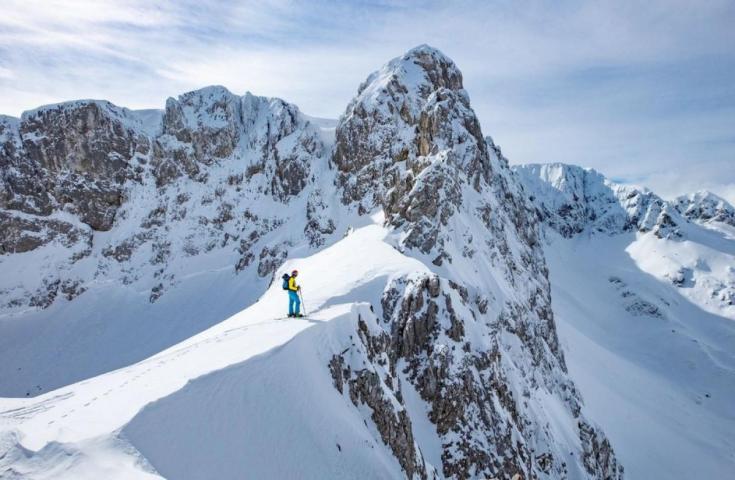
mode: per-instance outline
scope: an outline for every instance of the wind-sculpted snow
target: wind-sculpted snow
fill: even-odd
[[[537,213],[497,145],[483,135],[456,65],[438,50],[422,45],[393,60],[367,78],[334,129],[334,138],[286,102],[249,95],[238,97],[221,87],[210,87],[167,100],[165,112],[131,112],[103,102],[79,102],[41,109],[45,113],[1,122],[4,199],[0,218],[15,233],[2,241],[2,267],[16,273],[0,285],[3,313],[14,322],[0,339],[0,386],[5,395],[41,395],[40,400],[8,400],[5,421],[28,437],[10,435],[6,471],[27,467],[18,454],[33,445],[42,471],[50,463],[39,447],[56,440],[70,456],[86,449],[89,438],[114,438],[128,446],[117,463],[131,465],[130,455],[146,459],[140,473],[192,479],[203,465],[217,465],[214,476],[289,476],[299,459],[322,454],[304,469],[317,477],[344,477],[375,461],[375,477],[444,478],[621,478],[623,470],[606,435],[589,416],[568,371],[557,333]],[[249,422],[237,408],[260,407],[271,420],[303,411],[305,401],[320,421],[297,418],[307,440],[318,431],[325,436],[284,462],[278,444],[294,427],[281,422],[248,454],[247,433],[233,442],[241,448],[217,447],[216,428],[264,428],[264,422]],[[275,275],[294,267],[302,270],[310,318],[335,321],[282,346],[307,325],[302,321],[279,321],[283,294],[277,281],[255,302]],[[637,215],[634,224],[669,236],[666,206],[643,192],[627,199],[621,219]],[[81,181],[77,197],[35,187],[33,170],[58,182]],[[192,417],[211,448],[184,434]],[[265,350],[272,351],[252,364],[216,372]],[[211,326],[251,303],[252,307],[220,324]],[[280,410],[272,407],[268,396],[280,394]],[[237,385],[240,373],[255,384]],[[247,397],[264,384],[263,396]],[[88,448],[94,460],[106,453]],[[43,393],[61,386],[65,394]],[[210,401],[217,412],[204,413]],[[268,371],[279,377],[264,381]]]

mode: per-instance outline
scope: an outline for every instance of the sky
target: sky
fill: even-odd
[[[0,113],[17,116],[23,111],[45,104],[81,98],[107,99],[127,108],[163,108],[166,98],[212,84],[224,85],[233,92],[279,97],[298,105],[306,114],[337,119],[369,73],[418,44],[431,44],[453,59],[463,72],[464,82],[485,134],[492,136],[512,163],[566,162],[594,168],[617,181],[645,185],[666,198],[704,188],[735,201],[735,0],[501,1],[467,2],[357,1],[239,1],[199,0],[164,1],[140,0],[0,0]]]

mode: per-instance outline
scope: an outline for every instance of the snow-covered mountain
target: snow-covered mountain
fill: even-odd
[[[165,112],[133,112],[99,101],[82,101],[45,107],[24,114],[9,133],[2,152],[4,196],[0,217],[4,271],[13,272],[0,280],[0,313],[13,324],[0,341],[6,361],[0,362],[0,394],[19,396],[36,394],[143,359],[231,315],[253,302],[270,282],[273,273],[294,249],[302,255],[320,248],[337,228],[326,215],[330,207],[320,199],[323,191],[332,189],[328,166],[329,149],[320,130],[291,104],[248,94],[238,98],[221,87],[211,87],[168,100]],[[75,355],[58,355],[59,350],[72,348]]]
[[[233,95],[222,87],[210,87],[167,100],[164,111],[131,111],[103,101],[79,101],[43,107],[16,118],[0,117],[0,269],[0,397],[0,452],[0,475],[12,478],[514,478],[621,478],[625,470],[635,479],[661,470],[684,479],[687,447],[701,472],[722,473],[732,467],[733,332],[731,311],[733,238],[720,228],[733,208],[704,195],[668,202],[647,191],[613,184],[596,172],[560,165],[511,168],[496,145],[482,133],[456,65],[438,50],[420,45],[368,76],[337,123],[309,117],[281,99]],[[279,275],[298,267],[308,318],[286,320]],[[644,440],[665,441],[646,459]],[[583,244],[588,262],[568,261]],[[657,412],[647,391],[666,396]],[[633,428],[629,415],[659,427]],[[644,336],[631,341],[624,326]],[[610,255],[592,255],[602,244]]]
[[[667,202],[645,189],[616,184],[593,170],[562,164],[514,166],[543,224],[546,257],[549,265],[553,308],[571,374],[581,391],[594,418],[599,419],[626,467],[626,475],[635,478],[724,478],[730,475],[735,457],[735,404],[731,401],[735,392],[735,238],[730,221],[732,208],[726,201],[705,192]]]
[[[675,206],[680,213],[690,220],[705,224],[724,224],[735,227],[735,208],[722,198],[708,191],[700,191],[690,195],[678,197],[675,202]]]
[[[561,164],[533,164],[520,166],[514,168],[529,193],[529,198],[535,205],[540,220],[566,238],[585,232],[599,232],[613,234],[631,231],[652,232],[659,238],[672,238],[680,235],[679,224],[682,223],[675,206],[646,189],[617,184],[608,180],[601,174],[591,169]]]
[[[735,319],[735,251],[733,225],[735,209],[724,200],[709,192],[701,192],[668,202],[646,189],[612,182],[594,170],[562,164],[526,165],[514,167],[536,209],[538,218],[555,233],[563,237],[611,235],[638,232],[637,241],[628,246],[628,251],[644,271],[678,288],[680,292],[706,311]]]

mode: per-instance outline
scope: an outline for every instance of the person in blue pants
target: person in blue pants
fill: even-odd
[[[296,283],[296,278],[298,275],[298,271],[294,270],[291,275],[288,281],[288,288],[289,302],[288,317],[302,317],[300,310],[301,302],[299,296],[299,292],[301,287]]]

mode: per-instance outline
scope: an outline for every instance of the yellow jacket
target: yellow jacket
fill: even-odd
[[[296,283],[296,278],[293,276],[292,275],[289,279],[288,284],[288,289],[292,291],[298,291],[299,287]]]

